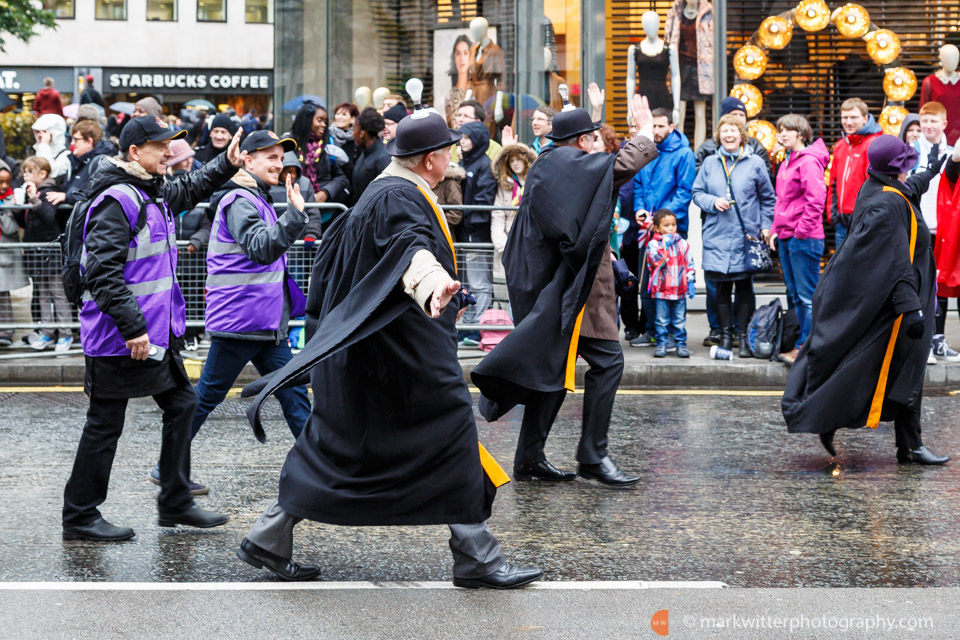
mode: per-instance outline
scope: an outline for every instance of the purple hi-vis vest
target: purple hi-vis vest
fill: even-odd
[[[147,205],[147,225],[130,241],[124,271],[124,283],[136,298],[147,325],[147,331],[151,344],[169,349],[171,332],[176,336],[183,335],[185,328],[185,303],[176,279],[177,257],[176,230],[166,204],[161,207],[152,202]],[[89,291],[84,291],[80,316],[82,349],[86,355],[95,357],[110,356],[129,356],[130,352],[112,317],[100,310]],[[85,242],[87,225],[95,209],[108,197],[116,200],[121,206],[132,230],[136,226],[141,202],[150,200],[144,192],[127,183],[110,187],[100,194],[88,208],[83,237]],[[81,255],[81,269],[86,269],[87,253],[85,245]]]
[[[213,332],[242,333],[278,330],[282,319],[285,286],[291,301],[291,317],[302,316],[305,310],[305,297],[287,270],[287,259],[285,255],[268,265],[259,264],[249,259],[230,232],[226,219],[228,208],[239,198],[244,198],[253,203],[265,224],[272,228],[277,222],[276,211],[262,197],[256,196],[244,189],[235,189],[223,197],[219,203],[211,231],[211,240],[207,248],[206,311],[205,328]]]

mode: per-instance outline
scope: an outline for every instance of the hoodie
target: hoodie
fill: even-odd
[[[482,122],[467,122],[458,131],[470,138],[473,145],[470,151],[462,153],[461,164],[466,174],[462,184],[463,205],[493,205],[496,197],[497,185],[492,172],[490,161],[486,154],[489,144],[489,131]],[[458,235],[462,242],[491,242],[490,227],[490,211],[465,211]]]
[[[779,166],[775,187],[777,195],[772,232],[783,240],[795,237],[799,239],[825,239],[822,216],[826,199],[825,171],[829,161],[829,152],[822,139],[817,139],[814,143],[799,151],[790,153]]]
[[[924,220],[932,234],[936,235],[937,229],[937,204],[940,181],[946,162],[941,168],[941,172],[932,178],[927,189],[920,197],[920,207]],[[919,154],[917,166],[908,173],[908,177],[926,171],[929,164],[929,157],[934,145],[928,141],[922,133],[920,137],[913,145]],[[949,145],[945,133],[938,143],[938,157],[952,156],[954,149]]]
[[[63,111],[61,95],[54,87],[46,87],[46,86],[37,91],[33,106],[39,117],[49,114],[54,114],[63,117]]]
[[[295,151],[284,152],[282,165],[284,169],[291,167],[296,168],[296,176],[294,183],[300,187],[300,192],[306,203],[315,202],[315,193],[308,179],[302,175],[301,165]],[[321,209],[309,208],[305,210],[310,219],[300,238],[307,240],[318,240],[322,234],[322,228]],[[275,204],[283,204],[287,203],[286,185],[281,182],[269,189],[270,195]],[[278,208],[278,214],[282,214],[286,210]]]
[[[116,146],[106,138],[102,138],[89,152],[80,156],[69,155],[71,166],[71,178],[63,185],[67,204],[74,204],[85,199],[84,191],[91,174],[98,162],[98,158],[105,156],[109,157],[117,155],[118,151]]]
[[[689,217],[688,212],[692,197],[692,187],[697,175],[696,160],[686,136],[679,131],[675,130],[657,144],[658,157],[641,169],[634,178],[634,192],[633,211],[620,214],[632,220],[634,211],[645,210],[651,214],[660,209],[668,209],[673,212],[677,219],[678,231],[682,237],[686,237],[689,226]]]
[[[51,177],[55,180],[63,176],[68,180],[71,167],[70,158],[66,143],[66,123],[63,117],[52,113],[48,113],[39,117],[33,124],[31,128],[35,131],[48,131],[51,135],[51,141],[47,143],[36,142],[33,146],[36,155],[47,159],[51,165]]]
[[[846,224],[840,216],[849,217],[853,212],[860,189],[867,178],[868,161],[867,151],[872,141],[882,134],[882,129],[876,122],[873,116],[868,114],[867,122],[857,133],[848,136],[844,134],[834,147],[827,201],[828,220],[832,223],[840,222]]]

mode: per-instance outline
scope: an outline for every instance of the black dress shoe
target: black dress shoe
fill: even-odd
[[[835,431],[831,431],[819,434],[819,439],[821,443],[828,453],[832,456],[836,456],[836,451],[833,443]]]
[[[135,533],[132,528],[113,525],[101,517],[88,524],[79,526],[75,525],[64,526],[62,536],[63,540],[113,541],[121,541],[128,540],[134,537]]]
[[[939,456],[930,451],[927,447],[923,446],[915,449],[898,448],[897,457],[899,463],[913,463],[927,465],[942,465],[951,459],[949,456]]]
[[[599,464],[580,464],[578,467],[578,472],[580,476],[588,479],[594,479],[606,485],[613,486],[622,487],[634,485],[640,481],[640,476],[635,476],[629,475],[620,470],[612,460],[608,457],[604,457]]]
[[[573,481],[576,477],[576,473],[559,470],[546,460],[538,462],[523,464],[514,468],[514,479],[520,481],[527,481],[536,479],[548,481]]]
[[[283,581],[304,581],[316,579],[320,574],[320,569],[315,565],[300,564],[286,558],[282,558],[264,549],[244,538],[236,553],[238,558],[257,568],[267,568]]]
[[[228,516],[208,510],[202,508],[195,504],[189,508],[181,512],[170,512],[160,511],[158,523],[160,527],[174,527],[180,525],[186,525],[201,528],[210,528],[224,524],[229,520]]]
[[[492,574],[479,578],[470,579],[453,577],[454,586],[473,589],[479,588],[502,589],[512,589],[522,587],[543,577],[543,571],[535,567],[520,567],[505,563],[502,567]]]

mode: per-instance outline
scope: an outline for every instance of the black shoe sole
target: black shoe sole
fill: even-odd
[[[537,481],[537,480],[545,482],[569,482],[575,480],[577,476],[575,474],[570,477],[543,477],[534,475],[518,474],[514,474],[513,479],[517,481]]]
[[[132,539],[136,535],[134,531],[128,535],[117,537],[100,537],[76,532],[72,532],[64,530],[62,533],[62,539],[65,540],[72,541],[76,540],[98,542],[118,542]]]
[[[162,517],[158,519],[158,525],[162,527],[169,527],[186,526],[204,529],[217,527],[227,523],[229,521],[229,517],[225,517],[220,521],[209,523],[205,523],[201,524],[197,523],[185,522],[173,519],[167,519]]]
[[[911,459],[902,459],[898,457],[898,464],[916,464],[924,466],[942,466],[949,462],[949,458],[941,462],[925,462],[918,459],[917,460]]]
[[[287,582],[308,581],[318,578],[321,575],[319,570],[314,574],[306,574],[300,577],[293,577],[287,576],[275,570],[265,563],[254,556],[251,555],[241,548],[238,548],[235,554],[237,558],[258,569],[266,568],[268,570],[280,579]]]
[[[506,590],[520,588],[539,580],[543,577],[542,571],[540,574],[516,583],[502,586],[489,584],[478,579],[471,579],[453,578],[453,582],[454,586],[462,588],[471,589],[487,588],[489,589]]]
[[[193,496],[201,496],[209,494],[210,491],[209,486],[203,486],[201,489],[191,490],[190,493]],[[148,478],[150,482],[157,486],[161,486],[160,481],[150,476]]]
[[[641,478],[626,482],[610,483],[592,475],[588,475],[582,473],[578,474],[584,479],[597,481],[605,486],[613,488],[624,488],[633,486],[637,484],[641,481]]]

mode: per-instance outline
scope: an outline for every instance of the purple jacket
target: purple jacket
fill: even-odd
[[[825,239],[822,218],[825,208],[827,192],[824,176],[829,162],[830,154],[822,139],[818,139],[812,144],[798,152],[791,153],[789,159],[779,166],[775,188],[777,195],[772,232],[782,239],[796,238],[801,239]]]

